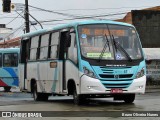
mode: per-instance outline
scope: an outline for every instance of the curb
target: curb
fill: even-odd
[[[160,85],[147,85],[145,91],[147,93],[155,93],[160,92]]]
[[[150,90],[146,90],[145,93],[160,93],[160,89],[148,89]]]

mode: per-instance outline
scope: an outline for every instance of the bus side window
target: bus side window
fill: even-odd
[[[37,56],[37,51],[38,53],[37,49],[38,51],[39,40],[39,36],[35,36],[37,37],[32,37],[31,40],[30,53],[30,60],[36,60]]]
[[[49,58],[54,59],[56,59],[57,58],[58,50],[59,36],[59,32],[56,32],[51,34],[51,39],[49,47]]]
[[[14,66],[18,66],[18,54],[16,53],[12,54],[11,55],[11,65]]]
[[[48,48],[49,38],[49,34],[45,34],[47,35],[42,35],[41,37],[41,41],[40,45],[41,43],[40,48],[40,59],[47,59],[48,55]]]
[[[4,56],[3,61],[3,66],[6,67],[17,67],[18,65],[18,54],[16,53],[6,53],[2,56]]]
[[[68,50],[68,58],[71,60],[76,64],[77,64],[77,51],[76,38],[75,33],[71,33],[71,45]]]
[[[9,60],[10,56],[9,58],[10,54],[5,54],[7,53],[3,54],[3,66],[6,67],[10,67],[10,58]]]

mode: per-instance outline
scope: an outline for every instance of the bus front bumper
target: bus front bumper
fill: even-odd
[[[98,94],[96,95],[103,94],[114,94],[111,92],[111,88],[105,88],[105,87],[101,82],[99,79],[92,78],[85,75],[84,74],[81,78],[81,82],[80,93],[78,94]],[[133,93],[141,93],[141,94],[145,93],[146,77],[147,76],[143,76],[143,77],[136,79],[134,79],[132,83],[128,88],[124,88],[122,89],[122,93],[126,94]]]

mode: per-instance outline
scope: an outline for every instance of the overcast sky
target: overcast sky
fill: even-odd
[[[31,7],[29,7],[30,12],[37,20],[41,21],[52,20],[57,20],[53,22],[48,22],[42,23],[42,24],[44,28],[48,28],[56,25],[57,24],[72,22],[71,20],[65,20],[68,19],[73,19],[77,16],[80,17],[87,16],[91,16],[104,15],[121,13],[128,12],[131,10],[137,10],[150,7],[159,6],[160,6],[160,0],[28,0],[29,5],[36,7],[54,11],[55,12],[63,13],[66,15],[61,15],[54,13],[45,12]],[[2,13],[2,11],[0,11],[0,24],[6,24],[8,28],[12,28],[15,29],[19,28],[15,34],[15,36],[21,35],[24,27],[24,19],[18,15],[14,10],[10,13]],[[115,15],[103,17],[100,18],[102,19],[112,19],[112,20],[121,18],[126,14],[121,14],[119,15]],[[14,3],[25,3],[25,0],[11,0],[13,4]],[[31,27],[31,31],[33,31],[40,28],[39,24],[34,27]],[[0,2],[0,10],[2,10],[2,0]],[[25,14],[21,11],[17,11],[22,15]],[[30,19],[31,21],[35,21],[31,18]],[[71,15],[72,16],[67,16],[67,15]]]

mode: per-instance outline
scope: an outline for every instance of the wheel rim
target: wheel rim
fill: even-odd
[[[34,100],[37,100],[37,88],[35,83],[34,88],[33,94]]]
[[[73,96],[74,100],[75,104],[77,101],[77,94],[75,90],[74,92]]]

